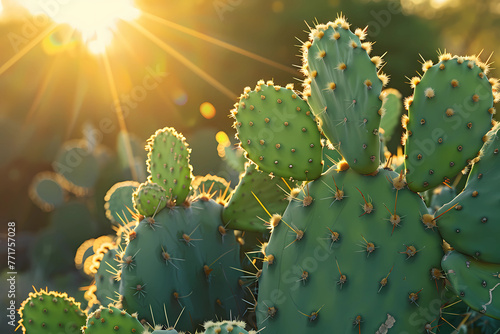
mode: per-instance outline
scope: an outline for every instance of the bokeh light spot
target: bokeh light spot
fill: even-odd
[[[175,104],[179,106],[182,106],[187,103],[188,97],[187,93],[183,90],[179,88],[177,88],[172,91],[172,98]]]
[[[205,102],[200,105],[200,112],[203,117],[207,119],[212,119],[216,114],[216,110],[214,106],[209,102]]]
[[[228,135],[223,131],[218,131],[216,135],[216,140],[218,143],[218,144],[226,147],[230,146],[230,141]]]
[[[275,13],[279,13],[283,12],[284,8],[284,4],[283,1],[277,0],[272,3],[272,11]]]

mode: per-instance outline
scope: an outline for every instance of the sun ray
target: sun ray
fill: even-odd
[[[241,55],[265,64],[279,69],[292,74],[296,74],[296,70],[284,65],[261,56],[254,53],[218,39],[178,24],[163,18],[161,18],[150,13],[142,12],[142,14],[144,17],[168,27],[212,44]]]
[[[58,25],[57,23],[53,23],[39,34],[39,35],[29,42],[25,47],[20,50],[14,55],[6,62],[0,67],[0,75],[1,75],[16,63],[24,56],[28,53],[54,30]]]
[[[238,95],[230,90],[205,71],[193,63],[183,55],[177,51],[172,47],[163,41],[151,32],[136,22],[132,21],[126,23],[129,24],[163,50],[172,56],[196,74],[201,78],[232,100],[234,100]]]
[[[138,176],[133,156],[131,145],[128,139],[128,133],[123,112],[118,95],[115,81],[112,72],[107,52],[103,52],[102,57],[105,67],[106,75],[111,93],[120,128],[124,135],[126,140],[124,140],[125,144],[125,148],[133,180],[138,181]]]

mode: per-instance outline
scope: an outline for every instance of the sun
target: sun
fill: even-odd
[[[117,28],[117,23],[121,20],[128,21],[132,21],[138,18],[141,13],[132,0],[50,0],[46,1],[28,0],[16,0],[33,15],[46,15],[52,19],[55,23],[68,25],[79,32],[82,40],[87,46],[90,52],[97,54],[104,52],[107,46],[112,42],[113,36]]]

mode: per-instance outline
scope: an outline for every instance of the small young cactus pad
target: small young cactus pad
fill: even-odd
[[[144,330],[143,327],[135,315],[131,315],[124,311],[110,305],[108,308],[100,308],[91,314],[87,320],[86,326],[81,329],[84,334],[106,334],[110,333],[127,334],[132,333],[142,334]]]
[[[318,25],[310,32],[308,41],[302,46],[303,60],[303,66],[302,71],[307,77],[304,84],[304,94],[315,115],[319,118],[321,127],[325,135],[340,152],[351,167],[358,172],[364,174],[372,173],[378,168],[380,161],[380,143],[378,134],[380,121],[382,113],[380,95],[382,88],[387,82],[387,76],[377,73],[382,63],[381,57],[374,57],[370,59],[371,43],[363,41],[366,34],[364,30],[358,29],[354,33],[349,30],[349,25],[344,18],[339,18],[334,22]]]
[[[166,190],[166,195],[169,200],[174,201],[178,204],[182,204],[189,194],[192,177],[192,168],[189,162],[189,158],[191,150],[182,135],[176,132],[175,129],[166,127],[157,131],[149,139],[146,148],[149,152],[147,161],[148,171],[150,172],[149,181],[156,183],[161,186]]]
[[[246,324],[242,321],[225,321],[215,322],[209,321],[204,324],[205,330],[204,334],[255,334],[255,331],[250,331],[245,330]]]
[[[144,216],[150,217],[166,206],[167,202],[165,189],[157,184],[149,181],[141,184],[138,188],[133,194],[134,207],[136,211],[140,214]]]
[[[284,177],[300,180],[311,180],[320,176],[322,171],[322,160],[320,134],[316,123],[306,102],[300,98],[291,85],[284,88],[276,85],[271,81],[265,82],[260,80],[252,92],[248,86],[231,112],[235,120],[234,127],[239,131],[237,135],[241,142],[241,146],[247,153],[247,157],[260,167],[262,171]]]
[[[23,333],[32,334],[40,334],[45,333],[50,334],[62,332],[69,334],[76,334],[80,333],[80,328],[85,324],[86,316],[80,308],[80,304],[70,297],[65,293],[60,293],[52,291],[49,292],[44,290],[36,291],[31,292],[28,297],[21,305],[19,312],[21,318],[20,323]]]
[[[408,110],[408,118],[403,118],[403,125],[406,129],[405,163],[408,185],[414,191],[424,191],[432,188],[447,180],[455,177],[471,160],[475,158],[483,144],[483,137],[491,127],[496,80],[486,78],[487,66],[476,57],[453,57],[449,54],[443,54],[435,65],[430,61],[424,63],[423,68],[425,72],[422,78],[416,77],[411,80],[414,91],[414,95],[406,100],[406,106]]]

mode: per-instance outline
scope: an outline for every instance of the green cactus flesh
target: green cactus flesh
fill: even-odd
[[[462,254],[456,251],[451,251],[444,256],[442,260],[442,267],[451,285],[458,296],[468,305],[473,309],[481,313],[500,320],[500,264],[495,264],[478,261],[472,257]]]
[[[269,214],[282,214],[288,205],[287,196],[285,192],[288,191],[288,187],[295,188],[295,181],[285,181],[279,177],[272,178],[266,173],[258,171],[254,164],[247,163],[245,173],[240,174],[240,181],[236,189],[233,193],[223,212],[223,219],[229,228],[248,231],[264,232],[270,228],[265,223],[269,218]],[[261,204],[265,205],[265,210]]]
[[[252,92],[248,86],[231,113],[236,120],[234,126],[237,130],[241,145],[247,153],[247,157],[260,167],[261,171],[299,180],[311,180],[319,177],[322,171],[322,160],[320,134],[315,121],[306,102],[301,99],[290,85],[285,88],[276,86],[270,81],[266,83],[259,81]]]
[[[240,268],[239,245],[236,241],[234,234],[224,228],[221,218],[223,206],[211,200],[207,199],[193,202],[189,208],[182,207],[166,208],[157,213],[154,218],[148,217],[141,221],[135,229],[121,261],[121,278],[120,291],[124,308],[131,312],[138,312],[139,319],[145,319],[150,323],[168,323],[166,311],[170,319],[178,319],[177,329],[193,331],[198,325],[216,316],[226,318],[238,314],[242,290],[239,284],[240,273],[236,268]]]
[[[147,181],[149,182],[142,183],[138,188],[133,194],[134,208],[139,214],[149,217],[154,216],[154,214],[165,207],[167,203],[166,194],[165,189],[157,184]]]
[[[384,142],[388,142],[393,136],[398,124],[400,124],[400,120],[402,115],[403,108],[402,97],[401,93],[394,89],[390,88],[382,91],[382,95],[383,99],[382,105],[383,113],[380,125],[380,128],[383,129],[382,134]]]
[[[125,181],[114,184],[108,191],[105,196],[105,205],[106,215],[113,225],[119,226],[127,223],[133,220],[132,213],[134,204],[132,200],[132,195],[140,185],[138,182],[132,181]]]
[[[332,168],[318,179],[308,184],[306,194],[291,202],[279,223],[274,229],[264,255],[265,261],[260,279],[257,309],[257,322],[263,333],[322,333],[326,332],[345,333],[385,333],[389,328],[389,333],[424,333],[424,326],[439,316],[440,296],[437,280],[441,277],[440,262],[443,253],[440,244],[441,239],[433,225],[424,225],[422,219],[427,210],[421,197],[401,185],[401,178],[397,173],[382,169],[374,176],[363,176],[351,170],[339,172]]]
[[[241,321],[225,321],[215,322],[209,321],[204,324],[205,330],[204,334],[255,334],[255,331],[251,331],[249,332],[245,330],[245,326],[246,326],[245,322]]]
[[[145,331],[143,327],[136,317],[129,314],[125,311],[112,306],[107,307],[109,308],[101,308],[92,313],[87,320],[86,327],[85,325],[82,329],[83,334],[108,334],[112,333],[125,334],[134,333],[141,334]]]
[[[353,34],[349,29],[349,25],[344,19],[340,18],[336,21],[323,25],[318,25],[311,31],[308,42],[303,45],[303,71],[307,76],[305,84],[304,94],[314,113],[318,118],[325,135],[340,152],[352,168],[362,174],[368,174],[373,172],[378,168],[380,160],[379,139],[378,132],[382,111],[380,94],[387,77],[377,75],[377,68],[381,62],[380,57],[370,58],[368,54],[371,49],[370,43],[362,43],[365,33],[359,29]]]
[[[149,151],[147,164],[150,175],[148,180],[161,186],[166,190],[167,198],[171,201],[180,204],[186,199],[190,191],[190,187],[192,178],[192,168],[189,163],[189,158],[191,150],[182,135],[176,132],[175,129],[166,127],[157,131],[148,139],[147,150]]]
[[[436,216],[443,215],[438,220],[439,231],[445,240],[458,251],[486,262],[500,263],[500,255],[498,251],[498,243],[500,232],[500,225],[497,220],[500,215],[500,209],[498,205],[500,198],[500,194],[495,185],[500,184],[500,152],[500,139],[496,130],[489,132],[490,140],[486,143],[481,151],[481,159],[474,164],[468,178],[466,186],[460,194],[436,212]]]
[[[23,333],[34,334],[52,334],[56,333],[75,334],[81,333],[80,328],[85,324],[86,316],[80,308],[80,303],[76,302],[72,297],[68,297],[67,293],[60,293],[52,291],[49,292],[44,290],[36,291],[31,292],[28,297],[21,305],[19,312],[21,318],[20,323]]]
[[[447,203],[451,201],[456,197],[457,193],[455,188],[453,187],[443,185],[436,188],[432,190],[432,197],[430,200],[430,206],[429,204],[430,213],[434,213]]]
[[[492,85],[485,75],[484,66],[477,58],[469,57],[454,57],[444,54],[436,65],[431,66],[431,62],[423,63],[425,72],[422,78],[412,78],[412,84],[415,88],[413,97],[407,100],[408,114],[407,131],[405,150],[406,159],[405,163],[408,185],[414,191],[423,191],[434,187],[449,179],[454,178],[477,154],[483,144],[483,137],[491,127],[491,119],[494,112]]]

